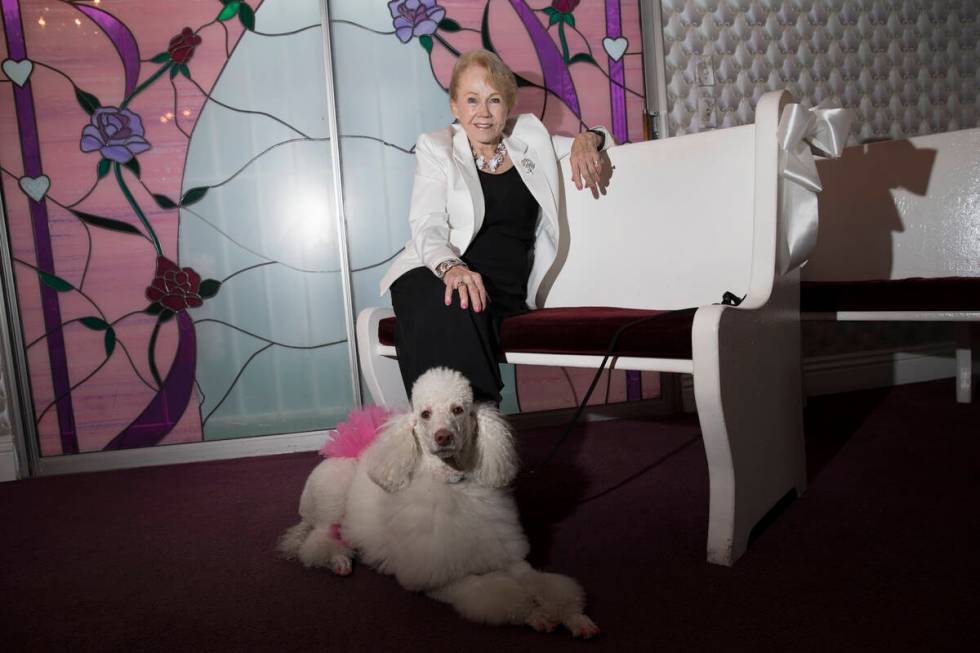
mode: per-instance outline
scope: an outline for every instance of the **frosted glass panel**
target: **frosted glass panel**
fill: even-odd
[[[33,412],[34,452],[43,457],[332,428],[353,407],[353,396],[335,203],[320,0],[247,0],[228,4],[209,0],[72,3],[37,0],[2,0],[4,64],[0,87],[0,158],[9,247],[3,254],[12,266]]]
[[[416,45],[408,47],[394,36],[391,14],[386,3],[354,0],[338,0],[329,2],[338,127],[340,133],[345,205],[356,311],[369,306],[387,305],[388,299],[379,297],[378,283],[387,268],[387,261],[400,251],[409,235],[407,216],[415,162],[414,143],[419,134],[452,121],[446,94],[433,75],[427,52]]]
[[[199,266],[210,266],[226,280],[219,295],[196,313],[195,324],[202,327],[197,375],[205,440],[332,427],[353,406],[333,199],[334,187],[329,145],[322,34],[317,0],[266,0],[256,14],[256,33],[245,33],[217,81],[190,141],[183,191],[202,185],[213,186],[205,199],[181,212],[180,250],[182,259]],[[263,33],[282,33],[272,39]]]

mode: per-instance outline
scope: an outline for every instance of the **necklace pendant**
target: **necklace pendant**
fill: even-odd
[[[475,164],[478,170],[494,172],[503,161],[506,154],[506,147],[502,140],[497,146],[494,155],[488,162],[483,154],[477,154],[474,150],[473,154]]]

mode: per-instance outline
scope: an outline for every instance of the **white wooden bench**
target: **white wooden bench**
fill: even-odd
[[[751,528],[785,496],[804,492],[806,481],[802,420],[799,301],[799,271],[777,274],[780,172],[781,158],[777,133],[780,114],[789,94],[769,92],[757,102],[756,124],[609,149],[606,166],[611,172],[607,194],[597,199],[573,188],[564,192],[564,235],[556,264],[538,299],[542,309],[505,321],[502,336],[506,361],[514,364],[597,367],[614,327],[640,315],[687,308],[623,336],[623,354],[614,360],[615,368],[692,374],[710,477],[710,493],[707,558],[711,562],[730,566],[746,549]],[[390,309],[373,308],[359,313],[357,327],[360,366],[375,402],[401,406],[407,402],[397,366]],[[719,305],[725,290],[745,299],[738,307]],[[566,164],[562,179],[570,177]]]
[[[878,322],[951,322],[956,330],[957,401],[969,404],[973,397],[974,353],[980,321],[980,128],[847,148],[840,159],[821,161],[818,165],[823,191],[820,195],[820,227],[818,244],[803,272],[803,319]]]

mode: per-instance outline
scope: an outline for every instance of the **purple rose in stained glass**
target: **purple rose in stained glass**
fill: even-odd
[[[393,0],[387,4],[392,15],[396,34],[400,41],[406,43],[416,36],[428,35],[432,34],[437,30],[438,24],[445,16],[445,9],[438,5],[435,0]]]
[[[138,115],[127,109],[119,109],[115,107],[99,107],[91,117],[91,123],[83,129],[80,145],[82,152],[100,151],[103,157],[119,163],[126,163],[136,155],[149,149],[150,145],[144,137],[144,128]]]

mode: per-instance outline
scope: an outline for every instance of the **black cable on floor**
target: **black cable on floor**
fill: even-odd
[[[585,408],[599,380],[608,360],[615,352],[620,336],[631,328],[641,324],[665,318],[673,315],[681,310],[696,310],[696,307],[692,307],[644,317],[628,322],[620,327],[611,338],[605,354],[597,370],[587,391],[578,406],[573,416],[559,437],[551,451],[544,459],[528,471],[527,475],[534,475],[541,466],[548,465],[568,438]],[[744,295],[740,298],[732,292],[725,291],[720,304],[725,305],[737,306],[743,302],[746,296]]]

